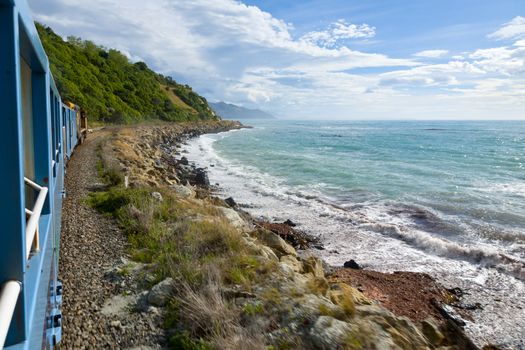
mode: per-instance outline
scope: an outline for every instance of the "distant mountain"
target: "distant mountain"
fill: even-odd
[[[266,112],[262,111],[258,109],[250,109],[239,106],[233,104],[229,104],[224,102],[219,102],[217,103],[209,103],[210,107],[220,116],[224,119],[274,119],[274,116]]]

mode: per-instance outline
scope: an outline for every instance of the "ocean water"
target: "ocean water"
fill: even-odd
[[[525,122],[471,122],[449,121],[430,122],[386,121],[363,122],[333,121],[247,121],[255,128],[203,136],[190,142],[187,147],[189,159],[208,169],[211,183],[220,183],[223,196],[232,196],[253,215],[279,221],[290,219],[299,224],[299,228],[320,237],[326,249],[315,251],[330,264],[339,265],[352,258],[366,268],[384,271],[406,270],[429,273],[447,287],[461,287],[465,292],[464,301],[468,304],[481,303],[482,309],[472,311],[474,322],[467,322],[466,331],[480,345],[489,342],[516,349],[525,349]]]

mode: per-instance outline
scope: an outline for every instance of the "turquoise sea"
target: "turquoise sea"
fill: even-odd
[[[320,237],[326,249],[315,251],[331,264],[339,265],[352,258],[365,267],[384,271],[405,270],[427,272],[448,287],[460,287],[466,291],[466,303],[481,303],[482,309],[473,311],[474,322],[467,322],[467,332],[480,343],[491,342],[514,348],[525,348],[525,122],[513,121],[299,121],[268,120],[244,122],[255,128],[213,135],[205,135],[191,142],[188,148],[189,158],[208,168],[211,182],[219,183],[224,196],[232,196],[254,215],[274,220],[290,219],[299,223],[299,228]]]

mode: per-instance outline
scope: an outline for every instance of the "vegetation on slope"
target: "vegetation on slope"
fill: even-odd
[[[179,121],[217,119],[206,100],[193,91],[189,86],[176,83],[173,79],[154,72],[143,62],[132,63],[119,51],[102,47],[76,37],[69,37],[66,42],[50,28],[40,24],[36,24],[42,43],[50,61],[51,70],[63,99],[71,101],[85,108],[92,119],[112,123],[129,123],[152,119],[160,119],[170,121]]]
[[[240,319],[243,313],[225,301],[221,290],[223,285],[235,285],[247,287],[265,279],[271,271],[276,269],[277,262],[261,261],[242,243],[238,233],[220,213],[215,207],[206,202],[181,200],[173,192],[162,189],[142,188],[124,188],[118,178],[117,171],[110,169],[102,172],[103,176],[109,184],[113,184],[108,191],[92,193],[89,198],[89,203],[98,210],[116,218],[120,226],[128,236],[131,246],[130,252],[134,260],[154,266],[157,282],[169,276],[178,284],[178,292],[168,305],[165,316],[165,326],[168,331],[170,349],[201,350],[231,348],[232,339],[237,338],[243,343],[253,345],[257,348],[261,339],[253,332],[243,329]],[[263,304],[249,305],[245,308],[244,313],[256,314],[263,313]],[[161,203],[150,195],[153,190],[161,192],[164,199]],[[217,219],[212,222],[208,220],[198,221],[196,217]]]

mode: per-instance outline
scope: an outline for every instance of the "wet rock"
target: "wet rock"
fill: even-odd
[[[297,249],[306,249],[310,248],[315,244],[319,244],[318,239],[305,233],[295,229],[292,227],[284,223],[271,223],[263,219],[258,221],[257,220],[257,225],[268,230],[273,232],[277,234],[287,242]]]
[[[237,204],[233,198],[231,197],[229,197],[224,200],[227,205],[231,207],[236,207],[237,205]]]
[[[179,163],[183,165],[188,165],[189,163],[188,159],[184,156],[180,159]]]
[[[210,186],[210,182],[207,174],[206,171],[202,170],[197,170],[195,174],[195,183],[198,185],[207,187]]]
[[[298,225],[289,219],[288,219],[282,223],[291,227],[295,227]]]
[[[171,278],[167,278],[156,285],[151,289],[148,295],[148,302],[155,306],[165,306],[171,297],[174,290],[174,280]]]
[[[355,269],[361,269],[361,267],[352,259],[350,260],[345,262],[343,266],[346,268]]]
[[[444,304],[434,300],[433,303],[434,305],[439,311],[444,318],[451,321],[460,327],[464,327],[466,324],[462,317],[454,308],[449,305]]]
[[[455,306],[463,309],[472,311],[475,310],[481,310],[483,309],[482,305],[478,302],[472,304],[456,305]]]

